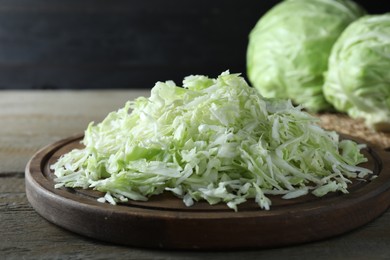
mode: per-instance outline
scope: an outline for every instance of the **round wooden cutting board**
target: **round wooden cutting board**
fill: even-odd
[[[367,146],[364,152],[370,161],[362,166],[372,169],[377,177],[352,182],[348,194],[333,193],[321,198],[310,195],[290,200],[284,200],[277,196],[271,196],[272,204],[270,211],[261,210],[253,200],[239,206],[239,211],[235,212],[224,205],[209,205],[205,202],[199,202],[191,207],[184,206],[182,200],[167,193],[152,197],[146,202],[130,202],[116,206],[96,201],[102,194],[96,191],[64,188],[54,189],[54,176],[49,167],[63,154],[73,149],[83,147],[80,143],[82,136],[74,136],[50,145],[37,152],[26,165],[26,191],[28,200],[37,212],[52,223],[82,235],[101,240],[124,245],[155,248],[212,250],[279,247],[318,240],[342,234],[365,224],[382,214],[390,206],[390,161],[387,152]]]

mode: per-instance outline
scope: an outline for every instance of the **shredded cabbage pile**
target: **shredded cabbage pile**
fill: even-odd
[[[204,76],[189,76],[184,79],[182,88],[177,86],[171,81],[156,83],[149,98],[141,97],[129,102],[116,112],[112,112],[99,124],[90,123],[86,131],[82,142],[86,148],[72,150],[65,154],[51,167],[56,175],[56,188],[64,186],[98,190],[105,194],[99,201],[114,204],[134,200],[146,201],[148,197],[166,192],[171,192],[182,199],[185,205],[190,206],[196,201],[205,200],[211,204],[223,202],[230,208],[237,211],[238,205],[250,199],[254,199],[262,209],[270,209],[271,204],[270,195],[282,195],[286,200],[310,193],[320,197],[330,192],[340,191],[346,193],[351,178],[362,178],[372,171],[356,165],[367,160],[360,151],[363,146],[349,140],[340,140],[337,133],[325,130],[316,125],[317,119],[286,100],[265,99],[238,74],[230,74],[227,70],[215,79]]]

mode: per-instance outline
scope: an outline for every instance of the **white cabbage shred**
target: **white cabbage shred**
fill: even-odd
[[[340,140],[337,133],[325,130],[316,125],[317,119],[286,100],[265,99],[238,74],[230,74],[227,70],[215,79],[204,76],[189,76],[184,79],[182,88],[171,81],[156,83],[149,98],[141,97],[129,102],[116,112],[112,112],[99,124],[90,123],[85,132],[83,143],[85,148],[73,150],[63,155],[51,168],[56,176],[56,187],[93,188],[106,194],[99,201],[114,204],[131,200],[147,201],[148,197],[166,192],[170,192],[183,199],[185,205],[190,206],[200,200],[205,200],[211,204],[223,202],[230,208],[237,211],[238,205],[250,199],[254,199],[262,209],[270,209],[271,204],[270,195],[282,195],[286,200],[310,193],[320,197],[330,192],[340,191],[346,193],[351,178],[362,178],[372,172],[356,165],[367,160],[360,151],[363,146],[348,140]]]

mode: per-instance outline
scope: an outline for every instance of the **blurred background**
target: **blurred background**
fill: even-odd
[[[245,77],[245,63],[248,34],[260,17],[279,1],[273,0],[211,0],[188,1],[184,0],[146,0],[142,1],[120,0],[0,0],[0,89],[100,89],[151,88],[156,81],[174,80],[179,85],[183,77],[192,74],[205,74],[213,77],[228,69],[232,72],[241,72]],[[390,1],[355,0],[371,13],[382,13],[390,11]]]

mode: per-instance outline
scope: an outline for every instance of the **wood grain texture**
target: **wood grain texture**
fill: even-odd
[[[390,231],[390,213],[388,212],[364,227],[338,237],[317,242],[297,246],[285,247],[276,249],[235,251],[205,252],[159,250],[151,250],[129,247],[118,246],[82,237],[57,227],[39,216],[28,203],[24,193],[24,179],[19,177],[0,177],[0,226],[2,233],[0,240],[0,259],[7,259],[110,259],[185,259],[216,259],[220,260],[241,259],[321,259],[388,259],[390,255],[390,241],[389,237]],[[14,185],[13,189],[4,189],[10,182]]]
[[[62,155],[72,150],[81,148],[82,135],[67,138],[41,149],[30,161],[26,168],[26,192],[28,200],[38,213],[51,222],[82,235],[113,243],[150,248],[208,250],[263,248],[271,248],[316,241],[345,233],[366,224],[381,215],[390,206],[390,161],[386,152],[369,147],[363,151],[369,162],[362,166],[371,170],[376,177],[373,181],[369,175],[365,181],[356,181],[348,186],[349,194],[332,193],[320,198],[309,195],[285,201],[278,196],[269,196],[272,202],[271,211],[261,210],[255,201],[251,200],[239,206],[238,212],[234,212],[223,204],[211,205],[201,200],[191,207],[186,207],[180,199],[167,193],[151,197],[147,202],[132,201],[114,206],[107,203],[103,204],[95,201],[104,194],[90,190],[68,189],[55,189],[54,175],[50,168]]]
[[[83,132],[90,121],[100,122],[109,112],[122,108],[127,100],[132,100],[139,96],[147,96],[150,94],[145,90],[121,91],[117,90],[103,91],[43,91],[39,92],[29,91],[4,91],[0,92],[0,154],[1,161],[0,166],[0,175],[4,172],[23,172],[29,158],[40,148],[52,142],[66,137],[70,135]]]
[[[0,148],[5,144],[16,153],[10,154],[3,150],[0,155],[0,259],[156,259],[183,260],[204,259],[230,260],[237,259],[290,259],[294,260],[313,259],[390,259],[390,212],[386,211],[383,215],[361,228],[337,237],[303,245],[264,250],[205,252],[158,250],[149,250],[132,247],[118,246],[85,238],[57,227],[38,215],[28,202],[25,193],[24,167],[34,151],[52,142],[80,132],[90,120],[98,120],[102,118],[109,112],[122,106],[124,101],[139,95],[149,95],[144,91],[57,91],[2,91],[0,95]],[[22,154],[17,151],[27,151]]]

